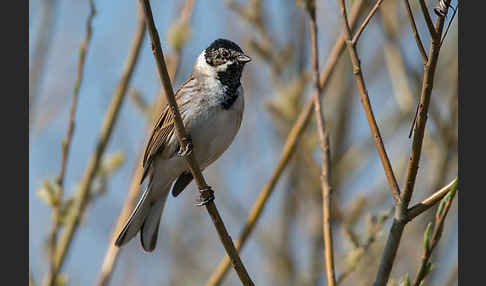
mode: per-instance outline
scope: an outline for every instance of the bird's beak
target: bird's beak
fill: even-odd
[[[237,61],[242,63],[246,63],[251,61],[251,58],[245,54],[241,54],[237,57]]]

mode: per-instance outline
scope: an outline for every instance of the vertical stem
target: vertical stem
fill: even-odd
[[[358,89],[360,93],[361,100],[375,143],[378,152],[395,202],[395,204],[398,204],[400,200],[400,191],[390,161],[386,152],[382,138],[374,116],[373,112],[366,87],[361,69],[360,62],[356,49],[356,43],[351,40],[351,31],[348,19],[344,0],[339,0],[340,10],[343,19],[343,23],[345,34],[345,39],[353,67],[353,72]],[[375,9],[370,12],[370,14],[374,13]]]
[[[325,270],[327,281],[327,285],[332,286],[336,285],[334,266],[334,257],[332,237],[330,207],[331,209],[330,198],[332,190],[331,183],[331,161],[329,142],[328,130],[327,130],[319,97],[321,91],[321,87],[319,83],[319,61],[318,52],[317,29],[315,7],[313,7],[308,9],[310,20],[309,24],[310,30],[310,36],[312,59],[312,71],[314,87],[314,100],[315,114],[318,127],[318,134],[320,139],[320,143],[322,156],[322,170],[321,179],[323,210],[323,228],[324,248]]]

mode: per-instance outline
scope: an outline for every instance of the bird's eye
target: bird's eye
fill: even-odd
[[[228,51],[224,50],[222,52],[222,56],[226,58],[226,57],[230,56],[229,55]]]

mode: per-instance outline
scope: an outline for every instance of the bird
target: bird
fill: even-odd
[[[232,143],[240,128],[244,109],[244,92],[240,81],[243,69],[251,59],[237,44],[230,40],[221,38],[214,41],[199,54],[187,79],[176,92],[175,97],[186,130],[191,141],[192,151],[198,164],[202,171],[210,165],[222,155]],[[176,198],[194,178],[184,161],[184,150],[180,147],[175,131],[174,116],[168,107],[164,108],[154,126],[144,152],[141,184],[148,178],[148,184],[122,230],[116,240],[114,245],[121,247],[136,236],[140,230],[141,245],[146,252],[151,252],[155,249],[157,240],[159,227],[163,210],[170,192]]]

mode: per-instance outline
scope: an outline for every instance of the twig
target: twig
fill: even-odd
[[[118,220],[112,233],[112,237],[109,244],[103,263],[100,275],[98,279],[97,285],[107,285],[109,281],[119,252],[119,248],[115,246],[113,242],[116,238],[116,236],[123,226],[124,223],[130,214],[136,201],[140,185],[140,180],[142,173],[142,160],[141,156],[136,165],[136,170],[132,180],[128,194]],[[140,54],[141,46],[145,37],[146,31],[145,23],[141,9],[139,7],[138,12],[137,28],[134,35],[127,62],[131,65],[135,65],[139,54]],[[129,67],[127,70],[133,69]]]
[[[437,245],[442,235],[445,219],[450,209],[453,200],[456,193],[457,184],[454,184],[453,188],[448,192],[448,196],[444,198],[444,201],[440,204],[444,203],[443,208],[439,207],[439,208],[436,214],[436,218],[433,232],[431,237],[429,240],[429,235],[426,230],[424,241],[425,245],[424,246],[425,250],[422,259],[421,264],[414,282],[413,286],[419,286],[423,281],[430,270],[431,265],[429,261],[433,251]]]
[[[64,187],[64,181],[69,153],[75,126],[75,117],[78,101],[80,88],[83,78],[85,59],[92,36],[92,22],[96,14],[95,6],[92,0],[89,1],[90,11],[86,23],[86,34],[80,48],[77,73],[77,77],[74,85],[72,106],[70,108],[68,126],[66,137],[62,140],[62,150],[61,167],[56,182],[58,186],[58,190],[53,208],[53,223],[49,237],[50,271],[48,275],[48,285],[52,285],[56,278],[57,273],[55,259],[57,236],[60,224],[62,203]]]
[[[407,14],[409,18],[411,25],[414,37],[416,41],[416,43],[422,57],[423,62],[425,65],[428,61],[427,53],[426,52],[417,29],[414,17],[410,5],[409,0],[403,0],[405,5],[407,9]]]
[[[314,109],[314,98],[312,98],[305,106],[299,116],[288,135],[281,153],[279,161],[269,179],[262,188],[248,215],[245,225],[240,233],[240,235],[235,244],[237,249],[241,250],[259,219],[268,199],[273,192],[274,188],[290,159],[295,152],[297,143],[306,127]],[[321,92],[325,89],[336,66],[339,58],[344,49],[345,45],[343,32],[341,32],[329,56],[320,78]],[[227,256],[221,261],[206,283],[205,286],[213,286],[220,285],[229,267],[230,262]],[[355,24],[366,1],[357,1],[353,6],[351,16],[351,26]]]
[[[411,155],[409,161],[405,183],[405,188],[401,197],[402,200],[396,209],[395,216],[379,266],[374,286],[385,286],[388,281],[393,264],[404,228],[407,222],[407,210],[412,194],[414,187],[419,164],[423,141],[427,116],[433,84],[435,69],[437,65],[440,48],[440,41],[444,25],[445,17],[437,17],[436,24],[436,29],[439,36],[432,38],[429,54],[429,59],[425,67],[417,118],[415,131],[413,139]],[[450,0],[446,2],[449,4]]]
[[[128,193],[124,204],[117,221],[112,231],[112,235],[104,259],[100,275],[97,284],[99,286],[107,285],[110,281],[113,270],[117,261],[119,252],[121,249],[115,246],[114,242],[133,209],[140,189],[140,181],[142,174],[143,153],[141,153],[135,163],[136,168],[132,177]],[[192,14],[194,0],[187,0],[181,12],[181,16],[177,20],[184,25],[188,23]],[[175,78],[180,66],[180,60],[182,51],[182,47],[179,47],[172,56],[174,57],[172,69],[169,69],[169,74],[171,78]],[[139,16],[138,21],[137,31],[143,30],[144,35],[146,30],[143,12],[139,6],[138,13]],[[149,109],[149,106],[161,106],[162,100],[164,97],[161,92],[160,94],[151,104],[143,103],[144,110]],[[157,112],[152,112],[152,121],[157,120]],[[140,38],[136,37],[136,41],[142,41],[144,36],[141,36]],[[141,97],[139,100],[143,100]]]
[[[369,13],[357,31],[352,39],[352,43],[353,45],[356,44],[361,34],[377,10],[380,6],[383,1],[384,0],[378,0],[375,5]]]
[[[378,152],[387,177],[394,200],[396,205],[400,202],[400,191],[387,154],[372,110],[371,105],[361,69],[360,62],[356,49],[356,43],[351,42],[351,29],[349,24],[344,0],[340,0],[340,9],[343,20],[343,24],[345,33],[345,38],[352,63],[354,77],[360,93],[361,99],[366,115],[375,143]]]
[[[433,206],[443,198],[451,189],[456,188],[457,182],[457,176],[455,179],[448,184],[425,199],[421,202],[408,209],[407,213],[408,215],[407,219],[410,221]]]
[[[426,5],[425,0],[419,0],[419,3],[426,23],[432,40],[436,38],[438,36],[436,35],[441,35],[441,32],[438,32],[434,26],[430,14]]]
[[[453,7],[454,11],[453,14],[449,22],[445,32],[441,40],[440,46],[441,45],[442,47],[442,44],[446,37],[450,27],[454,19],[457,12],[458,7],[461,2],[458,2],[458,3],[455,9]],[[442,3],[441,1],[440,3]]]
[[[208,202],[204,204],[218,232],[220,239],[224,246],[243,285],[254,285],[245,268],[237,252],[214,203],[213,198],[209,197],[209,187],[206,183],[197,163],[194,156],[194,151],[188,152],[185,157],[192,174],[200,190],[202,200]],[[185,130],[177,105],[166,66],[158,34],[154,22],[149,0],[138,0],[143,7],[147,28],[151,39],[152,49],[157,65],[158,72],[164,88],[166,97],[170,110],[174,116],[175,132],[182,150],[188,150],[188,142]]]
[[[321,86],[319,82],[319,64],[317,32],[316,16],[315,5],[307,9],[310,17],[309,28],[310,26],[310,42],[312,58],[312,69],[314,88],[314,96],[313,94],[316,120],[318,127],[318,133],[320,140],[322,160],[321,186],[322,190],[323,226],[324,249],[325,265],[325,270],[327,281],[327,285],[332,286],[336,285],[334,266],[334,255],[332,238],[330,202],[332,190],[331,183],[331,157],[330,152],[328,131],[325,122],[319,96],[321,92]]]

